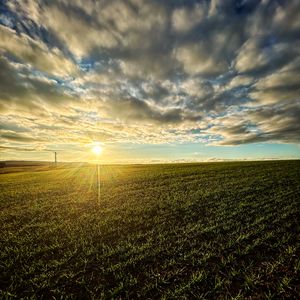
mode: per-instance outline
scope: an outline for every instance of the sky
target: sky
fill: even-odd
[[[116,0],[1,0],[0,5],[0,160],[53,160],[53,150],[58,151],[58,160],[63,161],[99,161],[109,163],[172,162],[229,160],[288,159],[300,159],[300,0],[204,0],[200,1]],[[95,145],[100,145],[104,151],[98,158],[91,150]]]

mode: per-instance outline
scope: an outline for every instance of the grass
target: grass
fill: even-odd
[[[298,298],[300,283],[299,237],[300,227],[300,161],[276,161],[272,162],[245,162],[155,165],[101,166],[101,202],[97,203],[97,170],[95,166],[34,170],[29,167],[13,172],[0,174],[0,298],[64,299],[69,298],[94,299],[219,299],[259,299]]]

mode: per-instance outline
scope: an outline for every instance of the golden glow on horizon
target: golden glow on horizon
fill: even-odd
[[[102,148],[100,145],[96,145],[94,146],[93,146],[92,150],[94,154],[99,155],[101,154],[103,149]]]

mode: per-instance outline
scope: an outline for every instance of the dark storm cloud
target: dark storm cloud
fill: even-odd
[[[19,110],[31,111],[37,118],[42,114],[47,120],[48,124],[39,123],[35,130],[60,131],[65,126],[73,129],[76,123],[80,128],[69,132],[77,137],[95,131],[84,127],[95,126],[104,118],[115,124],[126,124],[130,135],[129,125],[139,123],[145,139],[153,134],[153,126],[149,131],[148,124],[155,124],[156,138],[163,129],[173,126],[173,130],[190,132],[191,128],[203,127],[208,128],[207,134],[216,135],[221,144],[234,144],[267,141],[298,142],[300,71],[300,1],[263,0],[162,1],[130,0],[125,1],[59,0],[29,0],[25,2],[12,0],[4,2],[0,13],[0,109],[10,115]],[[102,139],[114,139],[108,132]],[[164,141],[162,133],[160,139]]]

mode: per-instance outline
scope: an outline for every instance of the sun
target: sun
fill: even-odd
[[[96,155],[100,155],[102,152],[102,147],[99,145],[95,145],[92,149],[92,150]]]

